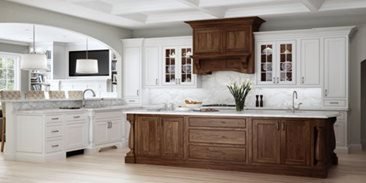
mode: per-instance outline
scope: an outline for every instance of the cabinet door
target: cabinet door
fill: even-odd
[[[324,46],[325,72],[325,76],[324,97],[329,98],[347,98],[347,90],[346,92],[347,84],[347,39],[345,38],[324,38]]]
[[[275,72],[274,74],[275,66],[275,59],[273,55],[274,51],[274,43],[270,42],[260,42],[262,43],[257,43],[256,50],[257,54],[257,84],[275,84]]]
[[[177,74],[176,76],[177,68],[177,64],[178,58],[177,60],[178,55],[177,50],[176,48],[164,48],[164,61],[163,84],[166,85],[176,85],[177,83]]]
[[[141,65],[142,45],[142,41],[140,40],[125,40],[124,43],[125,44],[123,52],[123,64],[122,68],[123,72],[122,71],[123,77],[123,98],[128,99],[135,99],[140,97],[141,83]],[[138,101],[133,101],[125,100],[129,103],[138,103]],[[132,44],[133,45],[128,45],[128,44]]]
[[[83,149],[88,145],[88,132],[89,128],[88,123],[84,122],[79,122],[81,123],[71,123],[66,125],[65,134],[65,146],[66,150],[70,150]]]
[[[286,42],[280,42],[278,43],[276,53],[278,58],[277,59],[277,66],[276,66],[278,70],[277,72],[276,81],[277,84],[287,84],[285,85],[291,84],[295,84],[296,80],[295,79],[295,66],[296,62],[295,57],[296,53],[295,42],[293,41],[290,41]]]
[[[161,150],[162,154],[162,158],[173,159],[181,159],[183,156],[183,125],[184,119],[179,117],[163,117],[161,120],[162,129]]]
[[[195,54],[209,54],[207,53],[213,54],[217,54],[221,52],[223,43],[222,38],[222,31],[218,29],[195,29],[194,32],[194,50]]]
[[[109,125],[108,132],[108,141],[111,142],[121,142],[122,140],[122,128],[121,130],[122,121],[120,120],[112,120]]]
[[[321,74],[321,69],[320,48],[320,40],[318,39],[309,39],[305,40],[301,40],[300,59],[301,74],[300,83],[303,85],[320,85]]]
[[[280,130],[279,121],[275,120],[267,120],[253,119],[252,128],[253,128],[252,133],[253,140],[252,149],[253,162],[263,164],[280,164],[280,139],[281,135]]]
[[[98,145],[101,144],[106,143],[108,140],[108,126],[107,122],[103,121],[101,122],[97,122],[94,124],[93,135],[94,140],[93,138],[94,143]]]
[[[310,157],[309,157],[311,149],[311,134],[310,129],[309,122],[304,120],[286,120],[281,123],[281,158],[282,164],[293,165],[310,165]]]
[[[190,47],[182,47],[184,48],[180,48],[180,52],[179,63],[180,64],[179,71],[179,80],[178,80],[180,85],[192,85],[195,83],[195,79],[193,73],[193,60],[191,57],[193,53],[192,52],[192,48]]]
[[[150,46],[152,47],[145,47],[144,50],[144,73],[143,71],[144,79],[144,86],[148,86],[146,87],[153,86],[158,86],[159,84],[159,71],[160,63],[159,61],[161,57],[160,56],[161,54],[160,49],[158,46],[154,47]]]
[[[143,116],[139,116],[136,121],[135,124],[135,129],[136,135],[135,133],[136,142],[140,142],[136,145],[136,154],[142,156],[155,157],[159,157],[160,155],[160,134],[161,136],[160,128],[161,130],[160,123],[161,125],[159,118],[157,117]]]

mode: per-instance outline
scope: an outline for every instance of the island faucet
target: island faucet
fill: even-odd
[[[85,105],[85,94],[87,91],[91,91],[93,95],[94,98],[96,95],[94,91],[95,90],[89,89],[85,89],[83,92],[82,105],[82,107],[85,107],[86,103]]]
[[[294,114],[295,110],[296,110],[300,109],[300,105],[302,105],[302,103],[299,103],[297,107],[295,107],[295,97],[297,99],[298,98],[298,94],[297,91],[294,90],[292,96],[292,105],[291,110]]]

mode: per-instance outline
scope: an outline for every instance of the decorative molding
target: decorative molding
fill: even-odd
[[[349,147],[349,152],[351,153],[355,153],[363,151],[362,150],[362,145],[360,144],[350,144]]]
[[[301,0],[304,5],[312,12],[316,12],[319,11],[319,10],[325,1],[326,0]]]

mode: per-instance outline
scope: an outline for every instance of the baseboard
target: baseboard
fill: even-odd
[[[346,146],[337,146],[335,150],[336,153],[339,154],[346,154],[350,153],[350,148]]]
[[[351,154],[352,153],[362,152],[362,145],[360,144],[350,144],[349,149]]]
[[[366,139],[362,139],[361,142],[363,151],[364,150],[366,150]]]

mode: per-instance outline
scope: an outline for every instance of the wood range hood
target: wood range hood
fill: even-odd
[[[254,43],[254,39],[253,32],[259,31],[260,25],[265,21],[258,17],[247,17],[243,18],[236,18],[218,19],[210,20],[188,21],[184,22],[191,26],[193,30],[193,58],[194,62],[193,73],[202,75],[205,74],[210,74],[215,71],[237,71],[237,72],[253,74],[255,72]]]

